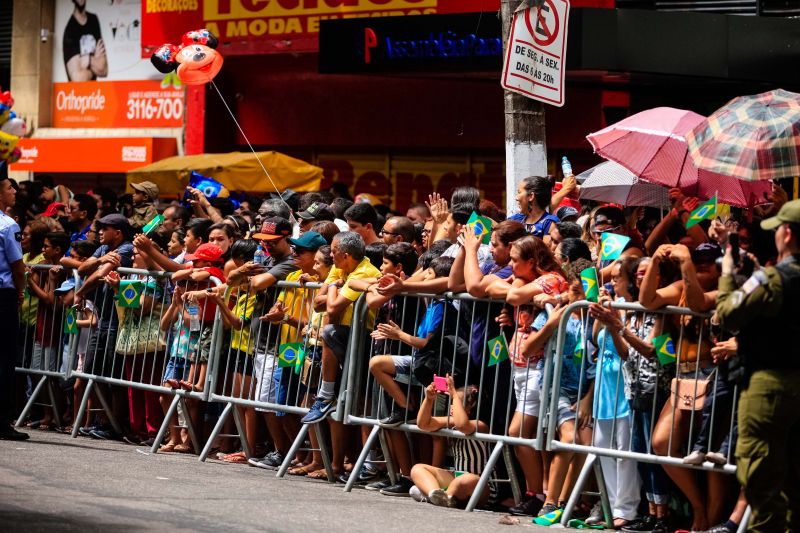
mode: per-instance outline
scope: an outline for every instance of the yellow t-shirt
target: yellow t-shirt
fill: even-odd
[[[241,329],[232,329],[230,343],[232,350],[239,351],[248,354],[252,354],[253,348],[250,338],[251,321],[258,298],[253,294],[248,291],[243,291],[238,297],[232,312],[235,316],[241,319],[243,323]]]
[[[20,312],[19,315],[21,323],[31,326],[35,326],[38,310],[38,306],[39,300],[29,292],[26,285],[25,297],[20,308]],[[23,262],[27,265],[40,264],[44,262],[44,257],[42,253],[31,259],[29,252],[28,253],[23,254]],[[46,270],[39,270],[40,275],[43,271],[46,275]]]
[[[277,300],[282,301],[287,314],[299,321],[307,322],[307,318],[312,305],[315,293],[312,289],[292,288],[283,288],[279,294]],[[294,327],[288,324],[282,324],[280,331],[280,344],[303,341],[296,327]],[[297,282],[302,274],[302,269],[289,273],[285,279],[286,282]]]
[[[365,257],[353,271],[349,275],[345,277],[343,272],[339,269],[335,267],[332,268],[326,281],[326,285],[332,283],[342,278],[345,282],[338,293],[352,302],[356,301],[363,292],[349,288],[349,281],[354,279],[377,278],[381,276],[380,271],[371,264],[368,258]],[[348,326],[352,324],[353,310],[353,304],[350,304],[345,311],[339,324]],[[368,330],[373,328],[375,317],[375,311],[368,311],[366,323]]]

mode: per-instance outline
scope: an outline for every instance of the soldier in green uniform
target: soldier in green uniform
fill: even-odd
[[[775,266],[758,270],[739,288],[734,279],[735,266],[730,248],[724,257],[717,299],[717,312],[722,328],[736,334],[747,374],[739,404],[739,437],[736,455],[738,463],[737,474],[752,510],[748,531],[774,533],[795,530],[800,526],[800,199],[783,204],[777,215],[761,222],[762,229],[774,230],[779,262]]]

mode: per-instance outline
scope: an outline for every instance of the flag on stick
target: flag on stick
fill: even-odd
[[[580,275],[586,299],[591,302],[598,302],[599,291],[597,274],[597,270],[594,266],[581,271]]]
[[[476,212],[473,212],[468,220],[467,226],[472,228],[476,236],[480,238],[482,244],[489,244],[492,225],[492,220],[486,217],[479,216]]]
[[[692,211],[686,223],[686,229],[688,229],[700,222],[706,220],[716,218],[719,208],[717,194],[715,194],[712,198],[697,207],[696,209]]]
[[[291,343],[281,344],[279,348],[278,367],[282,368],[285,367],[295,367],[295,366],[303,351],[303,344],[298,342],[296,343]]]
[[[625,247],[631,239],[629,237],[617,234],[605,232],[607,233],[602,233],[601,240],[601,260],[614,260],[619,258]]]
[[[140,298],[143,292],[144,285],[141,281],[129,280],[121,280],[119,289],[118,302],[121,308],[140,308]]]
[[[78,334],[77,319],[77,314],[74,308],[71,307],[66,310],[64,321],[63,333],[68,334]]]
[[[506,341],[504,335],[502,334],[488,341],[489,357],[488,366],[493,366],[503,361],[508,359],[509,355]]]
[[[142,231],[145,235],[149,235],[153,231],[157,230],[161,226],[165,219],[165,218],[162,214],[158,214],[143,227]]]
[[[652,342],[656,350],[656,354],[659,362],[663,366],[676,362],[677,358],[673,341],[670,334],[665,334],[654,338],[653,337]]]

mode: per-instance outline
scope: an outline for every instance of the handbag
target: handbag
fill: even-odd
[[[115,349],[116,353],[127,356],[142,354],[152,354],[164,351],[166,347],[165,334],[160,328],[160,313],[150,314],[139,317],[127,310],[116,339]]]
[[[707,393],[712,383],[712,376],[716,369],[708,376],[702,379],[684,378],[673,378],[671,382],[671,389],[670,400],[672,407],[676,406],[681,410],[694,411],[703,409]]]

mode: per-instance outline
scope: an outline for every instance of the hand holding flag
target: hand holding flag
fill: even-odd
[[[686,223],[685,228],[688,229],[692,227],[701,221],[716,218],[719,211],[718,198],[716,193],[712,198],[700,205],[692,211]]]
[[[489,351],[489,361],[487,366],[493,366],[509,358],[507,343],[503,334],[499,335],[499,336],[489,340],[487,343]]]
[[[118,299],[119,306],[125,308],[140,308],[140,299],[143,292],[144,285],[141,281],[131,280],[120,280]]]
[[[148,235],[153,231],[159,228],[164,222],[165,218],[162,214],[158,214],[142,228],[142,232],[146,235]]]
[[[482,244],[489,244],[492,225],[492,220],[486,217],[479,216],[476,212],[473,211],[467,223],[467,227],[472,228],[476,236],[480,239]]]
[[[586,300],[593,302],[598,302],[599,288],[597,274],[597,270],[594,266],[581,271],[580,275]]]

